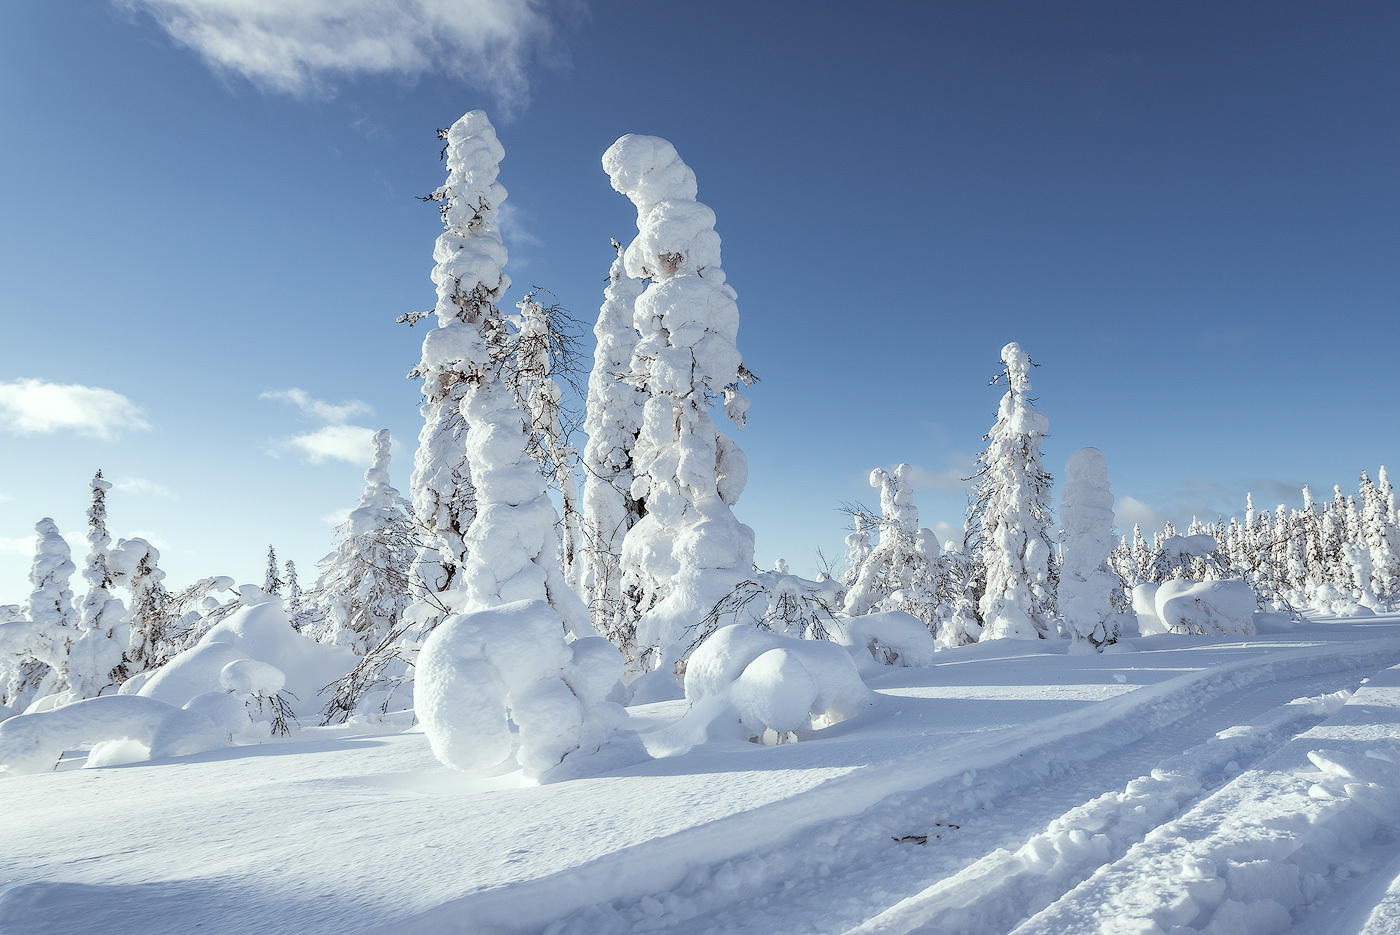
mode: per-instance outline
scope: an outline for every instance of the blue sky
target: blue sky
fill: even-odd
[[[759,376],[747,430],[737,437],[750,458],[750,483],[735,512],[758,532],[758,561],[814,571],[814,549],[842,552],[841,500],[878,500],[864,482],[871,466],[919,466],[922,521],[961,524],[966,474],[1002,392],[987,386],[1003,343],[1018,340],[1038,364],[1034,388],[1052,429],[1044,453],[1052,474],[1082,444],[1103,448],[1124,519],[1240,511],[1247,488],[1264,504],[1295,503],[1299,484],[1353,489],[1360,470],[1399,464],[1395,375],[1400,284],[1400,9],[1392,4],[1192,3],[670,4],[619,2],[521,7],[507,0],[415,5],[417,20],[387,2],[303,3],[266,19],[261,0],[6,4],[0,29],[0,603],[24,601],[33,522],[51,515],[80,554],[87,481],[99,466],[118,483],[109,500],[113,535],[151,537],[175,586],[212,573],[258,581],[268,542],[312,577],[337,514],[353,505],[363,483],[352,428],[390,428],[398,441],[393,479],[406,492],[418,425],[418,387],[403,376],[416,361],[422,331],[392,323],[401,312],[430,307],[435,210],[414,200],[444,178],[434,131],[477,106],[491,112],[503,143],[514,292],[542,285],[591,327],[615,238],[633,235],[635,215],[598,166],[603,149],[627,131],[668,137],[698,174],[701,199],[716,209],[729,281],[740,293],[740,349]]]

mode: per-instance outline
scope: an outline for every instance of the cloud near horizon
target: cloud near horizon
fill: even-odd
[[[313,432],[292,437],[287,441],[290,445],[302,451],[312,463],[319,464],[329,459],[340,460],[358,464],[369,464],[373,457],[373,441],[376,430],[354,425],[332,424]]]
[[[125,430],[149,430],[152,426],[144,419],[144,411],[125,396],[112,390],[76,384],[59,384],[31,378],[0,382],[0,428],[19,435],[46,434],[67,430],[106,441],[115,440]]]
[[[176,43],[194,51],[216,72],[238,74],[261,88],[301,97],[331,94],[334,79],[387,75],[415,78],[430,71],[442,72],[490,92],[504,110],[519,110],[528,102],[530,62],[551,42],[553,28],[546,3],[539,0],[113,0],[120,7],[147,12]]]

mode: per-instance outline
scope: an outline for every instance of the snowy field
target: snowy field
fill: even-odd
[[[311,728],[289,740],[126,766],[85,769],[82,753],[65,757],[56,773],[5,778],[0,833],[0,931],[7,933],[570,933],[1221,932],[1386,933],[1400,928],[1400,614],[1318,622],[1252,637],[1138,637],[1105,654],[1067,655],[1068,641],[998,641],[939,652],[931,667],[891,669],[867,679],[878,695],[862,714],[793,744],[713,743],[588,778],[520,789],[518,775],[472,780],[437,763],[423,733],[368,734],[347,728]],[[685,709],[680,701],[632,707],[628,715],[655,753],[677,744],[671,726]]]

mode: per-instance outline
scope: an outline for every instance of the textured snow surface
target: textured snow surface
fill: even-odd
[[[563,933],[1126,932],[1393,932],[1400,915],[1400,839],[1396,832],[1400,689],[1400,616],[1379,615],[1253,636],[1127,638],[1122,653],[1071,655],[1065,641],[1002,641],[939,652],[930,667],[893,667],[868,677],[873,703],[859,716],[774,747],[725,738],[589,778],[521,789],[519,773],[477,780],[438,765],[422,733],[367,735],[362,728],[311,728],[286,741],[100,769],[80,769],[82,754],[68,754],[55,772],[0,778],[7,819],[0,822],[0,932],[217,933]],[[647,741],[676,726],[686,703],[670,702],[629,709],[628,722]],[[775,658],[761,673],[776,679],[786,662]]]

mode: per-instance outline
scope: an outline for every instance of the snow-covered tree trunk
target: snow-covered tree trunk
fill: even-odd
[[[627,533],[640,520],[645,506],[632,496],[633,452],[639,432],[645,394],[627,378],[636,346],[635,304],[646,283],[627,275],[619,242],[613,242],[618,254],[611,267],[595,329],[596,344],[586,403],[584,471],[581,584],[595,627],[622,649],[629,660],[635,659],[636,611],[622,594],[622,544]]]
[[[1060,514],[1063,536],[1063,559],[1059,583],[1058,608],[1070,636],[1076,643],[1099,651],[1118,640],[1119,630],[1114,594],[1122,588],[1122,581],[1107,568],[1107,557],[1112,546],[1113,502],[1104,455],[1098,448],[1086,447],[1075,451],[1067,461]]]
[[[467,315],[446,322],[425,341],[424,360],[437,356],[463,374],[462,414],[466,423],[467,454],[477,492],[477,513],[463,539],[465,558],[452,604],[465,612],[444,620],[429,636],[417,658],[416,708],[437,758],[451,767],[472,771],[493,769],[514,754],[529,780],[559,776],[566,759],[593,751],[610,739],[622,709],[605,701],[621,670],[621,654],[592,631],[586,607],[566,583],[559,562],[556,516],[539,463],[531,455],[531,423],[515,387],[505,377],[496,342],[506,322],[494,300],[494,286],[504,281],[505,254],[495,217],[506,192],[495,180],[503,150],[484,111],[472,111],[456,122],[446,135],[450,193],[444,204],[450,234],[460,229],[464,235],[438,243],[439,270],[462,290]],[[461,203],[451,179],[470,180],[475,198]]]
[[[969,515],[979,530],[980,552],[987,579],[979,608],[984,628],[982,640],[1004,638],[1034,639],[1049,636],[1054,604],[1051,576],[1050,499],[1051,476],[1042,468],[1040,445],[1048,430],[1048,419],[1031,404],[1029,370],[1032,362],[1018,344],[1012,341],[1002,349],[1003,373],[1009,387],[1001,402],[996,423],[986,437],[989,445],[979,458],[978,487]]]
[[[90,485],[92,499],[88,514],[88,557],[82,574],[88,588],[81,604],[78,635],[69,650],[65,674],[69,689],[76,699],[94,697],[118,684],[122,676],[123,657],[129,641],[128,616],[122,601],[112,596],[109,590],[113,583],[108,563],[108,550],[111,540],[106,527],[106,493],[112,487],[99,470]]]
[[[634,477],[630,493],[646,502],[646,515],[627,532],[623,546],[623,588],[639,611],[638,645],[649,653],[648,668],[669,672],[686,650],[683,634],[750,573],[753,554],[753,532],[736,520],[731,510],[747,480],[747,464],[741,449],[717,429],[709,414],[710,402],[723,395],[725,414],[742,429],[748,405],[737,384],[752,381],[736,345],[739,318],[735,292],[726,282],[712,210],[697,201],[696,177],[667,140],[630,134],[613,143],[602,159],[614,189],[627,195],[638,210],[638,234],[623,255],[627,275],[652,281],[635,302],[635,324],[640,336],[630,366],[630,378],[646,392],[640,433],[633,451]]]

